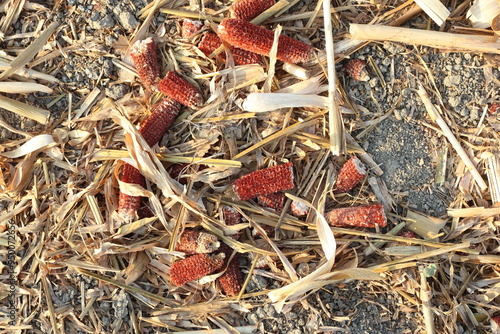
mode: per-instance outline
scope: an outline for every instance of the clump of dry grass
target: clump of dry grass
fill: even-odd
[[[114,306],[114,331],[142,331],[152,326],[177,331],[192,329],[192,334],[212,327],[227,332],[249,333],[254,329],[241,318],[255,306],[253,297],[266,295],[284,313],[296,302],[306,303],[306,293],[350,278],[369,281],[373,290],[391,290],[420,312],[427,332],[456,333],[457,320],[466,328],[490,329],[490,317],[498,313],[498,237],[499,197],[498,134],[487,124],[475,130],[474,140],[464,139],[465,130],[454,124],[444,130],[445,110],[437,110],[425,91],[436,93],[430,71],[419,92],[433,116],[453,148],[447,163],[457,168],[443,178],[457,193],[445,220],[410,211],[402,215],[394,212],[395,203],[380,177],[382,171],[346,131],[340,113],[356,118],[355,106],[336,77],[334,64],[375,38],[369,32],[377,31],[377,41],[395,40],[392,31],[408,33],[402,43],[431,45],[438,48],[458,47],[450,38],[460,38],[467,50],[498,53],[498,46],[491,31],[468,30],[468,35],[452,36],[443,33],[396,27],[422,11],[417,5],[390,1],[375,7],[362,0],[355,6],[342,3],[332,11],[332,20],[319,6],[312,12],[292,8],[295,3],[282,0],[252,22],[259,23],[280,22],[284,32],[320,46],[315,61],[292,69],[277,62],[272,55],[259,65],[237,66],[207,57],[195,47],[201,33],[187,41],[164,33],[164,26],[153,29],[152,20],[158,11],[169,13],[167,25],[186,17],[206,20],[204,31],[214,30],[227,8],[215,2],[200,12],[186,1],[154,1],[142,11],[143,24],[135,35],[126,36],[130,43],[159,30],[164,70],[176,69],[201,88],[206,102],[199,111],[184,110],[159,146],[150,151],[134,125],[145,116],[161,96],[142,94],[140,88],[115,102],[103,98],[98,88],[85,92],[79,105],[70,105],[64,119],[49,125],[45,134],[3,144],[0,148],[0,199],[5,206],[0,212],[1,244],[10,246],[9,230],[15,230],[15,279],[18,285],[15,302],[18,329],[33,329],[32,315],[38,314],[42,332],[98,331],[109,312],[99,306],[106,302]],[[253,275],[261,275],[282,282],[282,288],[271,291],[241,292],[236,298],[223,297],[213,275],[177,288],[169,280],[169,267],[180,254],[173,249],[180,232],[186,227],[203,229],[218,236],[225,243],[246,257],[246,287]],[[60,27],[47,23],[29,46],[15,57],[2,56],[2,83],[23,82],[25,90],[18,92],[12,84],[10,97],[0,96],[0,107],[47,124],[49,111],[24,104],[22,93],[36,90],[51,94],[56,78],[30,68],[56,58],[60,51],[52,48],[41,57],[41,49],[50,45]],[[286,209],[293,199],[313,209],[304,219],[258,206],[255,201],[235,202],[224,191],[238,175],[285,161],[294,161],[295,189],[287,193]],[[328,227],[322,215],[325,208],[364,205],[375,202],[383,203],[393,228],[387,232]],[[135,164],[150,182],[145,190],[121,184],[128,192],[144,196],[154,216],[123,223],[116,215],[121,160]],[[332,154],[357,154],[370,168],[371,177],[352,195],[334,193],[335,175],[343,158],[332,159]],[[249,105],[252,96],[278,97],[299,92],[306,96],[264,111],[261,106]],[[243,214],[246,223],[229,227],[221,220],[218,209],[228,204]],[[168,173],[169,166],[179,163],[192,163],[187,185],[178,184]],[[335,45],[335,53],[325,52],[321,44],[322,29],[331,22],[338,31],[335,37],[326,35],[328,49]],[[19,18],[20,7],[7,7],[0,29],[8,37],[7,23]],[[117,63],[122,70],[119,80],[129,80],[134,71],[125,56]],[[296,270],[302,261],[317,268],[303,278]],[[422,238],[398,236],[404,226]],[[275,227],[276,238],[267,237],[262,225]],[[80,297],[71,304],[60,301],[65,294]],[[229,236],[239,230],[246,231],[241,242]],[[269,267],[256,270],[258,259],[265,258]],[[299,18],[309,18],[304,28],[293,23]],[[247,230],[254,227],[263,237],[260,241]],[[458,6],[451,10],[450,18],[464,9]],[[432,35],[441,40],[439,44],[427,43]]]

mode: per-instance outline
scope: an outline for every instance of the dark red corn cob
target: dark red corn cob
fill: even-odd
[[[187,254],[212,253],[220,247],[220,243],[215,235],[190,229],[186,229],[182,234],[177,243],[175,249],[177,251],[183,252]]]
[[[264,207],[267,207],[275,210],[280,212],[284,209],[285,196],[283,192],[276,192],[274,193],[258,196],[257,201],[258,199],[258,204]]]
[[[177,116],[181,108],[180,103],[166,96],[162,101],[155,106],[151,114],[140,126],[139,131],[147,142],[149,146],[154,146],[162,138]]]
[[[498,315],[491,318],[499,327],[500,325],[500,315]]]
[[[488,111],[490,115],[497,113],[500,109],[500,103],[495,102],[491,104],[488,107]]]
[[[194,109],[198,109],[202,104],[203,102],[201,93],[192,85],[175,72],[170,70],[163,79],[159,83],[159,90],[166,95],[182,104]]]
[[[130,54],[140,78],[141,81],[144,86],[149,89],[154,89],[155,85],[159,79],[160,73],[159,60],[158,62],[157,49],[154,41],[150,36],[149,38],[135,42],[131,48]]]
[[[227,268],[225,272],[217,279],[222,289],[226,295],[230,296],[234,296],[238,295],[242,288],[243,282],[242,274],[238,262],[239,255],[237,252],[229,263],[228,265],[227,261],[231,258],[233,251],[230,247],[223,243],[220,248],[220,252],[225,255],[225,260],[222,269]]]
[[[404,231],[399,234],[401,237],[410,238],[417,238],[417,236],[414,232],[409,230],[406,230]]]
[[[170,278],[173,284],[177,286],[181,286],[187,283],[211,274],[222,267],[224,263],[224,254],[211,255],[204,253],[190,256],[186,258],[177,261],[173,263],[170,269]]]
[[[184,185],[186,185],[188,181],[187,178],[181,176],[189,165],[188,163],[184,163],[180,164],[176,164],[171,166],[168,172],[171,177],[176,180],[180,183]]]
[[[234,47],[231,47],[231,53],[232,51],[234,61],[236,65],[244,65],[255,64],[260,63],[262,59],[260,55],[253,52],[248,51]],[[222,45],[222,41],[220,39],[216,34],[212,33],[206,33],[203,37],[198,46],[198,47],[206,56],[210,55]],[[225,54],[221,54],[222,59],[226,59]]]
[[[138,196],[133,196],[120,192],[119,197],[119,201],[118,214],[126,220],[131,220],[134,216],[139,208],[141,204],[142,197]],[[123,169],[121,180],[122,182],[136,184],[145,187],[145,177],[140,173],[138,169],[129,164],[125,163]]]
[[[337,177],[336,182],[336,188],[335,193],[342,193],[347,192],[354,188],[366,175],[366,169],[362,163],[357,157],[353,156],[351,159],[346,162],[340,170]]]
[[[182,23],[181,36],[184,40],[192,36],[197,32],[202,29],[203,25],[203,22],[199,21],[195,21],[188,19],[184,19]]]
[[[333,226],[346,227],[367,227],[372,228],[376,226],[385,227],[387,222],[383,207],[380,203],[376,205],[371,205],[356,207],[340,208],[332,210],[326,213],[325,217],[328,223]]]
[[[229,7],[230,16],[233,18],[242,19],[240,20],[250,21],[275,4],[275,0],[242,0],[235,3]]]
[[[218,30],[218,34],[222,40],[235,47],[267,56],[269,56],[274,40],[274,32],[265,28],[261,27],[240,19],[224,19],[219,26]],[[307,44],[284,35],[279,37],[278,46],[277,59],[290,63],[306,62],[310,60],[313,53],[313,48]]]
[[[222,208],[222,219],[227,226],[231,226],[236,225],[242,223],[242,217],[240,213],[234,208],[229,206],[226,206]],[[238,241],[241,238],[242,232],[240,231],[235,234],[231,236]]]
[[[293,179],[293,164],[290,162],[284,164],[271,167],[250,173],[241,177],[232,184],[232,190],[236,199],[241,201],[272,193],[289,189],[294,188]]]
[[[352,60],[351,60],[346,64],[345,69],[348,75],[352,78],[357,81],[366,81],[370,80],[370,76],[366,70],[366,65],[367,65],[365,61],[360,59],[354,59]]]

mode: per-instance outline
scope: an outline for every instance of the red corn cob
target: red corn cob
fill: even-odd
[[[263,195],[285,190],[290,189],[294,187],[293,180],[293,166],[292,162],[291,162],[271,167],[250,173],[241,177],[233,183],[232,190],[235,195],[235,199],[243,201]]]
[[[212,253],[220,247],[220,242],[218,241],[216,236],[208,233],[196,231],[197,230],[186,229],[182,234],[177,243],[175,249],[177,251],[183,252],[187,254]]]
[[[230,16],[233,18],[242,19],[240,20],[250,21],[275,4],[275,0],[242,0],[235,3],[229,7]]]
[[[399,234],[401,237],[410,238],[417,238],[417,236],[414,232],[409,230],[406,230],[404,231]]]
[[[302,217],[307,215],[309,211],[309,207],[301,202],[296,201],[292,201],[290,206],[290,210],[293,215],[297,217]]]
[[[242,223],[242,217],[240,213],[234,208],[229,206],[226,206],[222,208],[222,218],[224,222],[227,226],[231,226],[236,225]],[[238,240],[241,238],[242,232],[240,231],[236,233],[231,236],[236,240]]]
[[[258,196],[257,200],[259,205],[273,209],[276,211],[282,211],[284,207],[285,196],[283,192],[276,192],[274,193]]]
[[[230,49],[233,55],[233,58],[236,65],[244,65],[260,63],[261,59],[262,59],[260,55],[253,52],[248,51],[235,47],[231,47]],[[200,42],[198,47],[206,56],[210,55],[222,45],[222,41],[220,39],[216,34],[212,33],[206,33]],[[222,59],[226,59],[225,54],[221,54]]]
[[[168,172],[170,176],[174,179],[175,179],[180,183],[184,185],[188,184],[187,183],[187,179],[184,177],[179,177],[184,173],[185,169],[190,165],[187,163],[183,163],[181,164],[176,164],[172,166],[171,167]]]
[[[139,208],[141,203],[142,198],[139,196],[133,196],[120,192],[119,197],[119,201],[118,214],[126,220],[131,220]],[[123,169],[121,180],[122,182],[136,184],[145,187],[145,177],[140,173],[138,169],[129,164],[125,163]]]
[[[360,59],[353,59],[355,60],[351,60],[346,64],[345,68],[348,75],[352,78],[357,81],[366,81],[370,80],[370,76],[366,70],[366,62]]]
[[[496,316],[491,318],[496,324],[496,325],[500,326],[500,315],[498,315]]]
[[[155,85],[159,79],[160,73],[159,60],[158,62],[157,49],[154,41],[150,36],[149,38],[135,42],[131,48],[130,54],[140,78],[141,81],[145,87],[150,89],[154,89]]]
[[[269,56],[274,40],[274,32],[267,29],[239,19],[224,19],[218,27],[218,33],[222,40],[236,47],[263,55]],[[284,35],[279,37],[277,55],[277,59],[290,63],[306,62],[309,61],[313,53],[313,48],[307,44]]]
[[[383,207],[380,203],[376,205],[371,205],[356,207],[340,208],[332,210],[325,214],[325,218],[330,225],[343,227],[347,226],[354,227],[368,227],[373,228],[377,224],[381,227],[385,227],[387,223]]]
[[[201,93],[192,85],[175,72],[170,70],[163,79],[159,83],[159,90],[166,95],[182,104],[194,109],[198,109],[202,104],[203,102]]]
[[[199,21],[195,21],[188,19],[184,19],[182,23],[181,36],[184,40],[192,36],[197,32],[203,27],[203,22]]]
[[[500,103],[495,102],[491,104],[490,104],[488,108],[489,115],[490,113],[491,115],[497,113],[500,109]]]
[[[234,255],[230,263],[228,265],[227,262],[231,257],[233,251],[230,247],[223,243],[220,248],[220,252],[225,255],[225,260],[222,269],[227,268],[223,275],[220,276],[217,280],[221,286],[222,290],[229,296],[233,296],[238,295],[242,288],[243,282],[242,274],[238,262],[239,254],[237,253]]]
[[[203,253],[190,256],[186,258],[177,261],[173,263],[170,269],[170,278],[173,284],[180,286],[185,284],[191,281],[196,280],[213,273],[224,265],[224,254],[211,255]]]
[[[366,175],[366,169],[362,163],[357,157],[353,156],[351,159],[346,162],[340,170],[337,177],[336,182],[336,188],[335,193],[342,193],[347,192],[354,188]]]

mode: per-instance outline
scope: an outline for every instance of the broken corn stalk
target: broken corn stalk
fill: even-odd
[[[232,53],[234,61],[236,65],[244,65],[255,64],[259,63],[262,59],[260,55],[253,52],[248,51],[235,47],[231,47],[230,49]],[[200,42],[198,48],[208,57],[222,45],[222,41],[216,34],[212,33],[206,33]],[[225,59],[225,54],[221,54],[222,58]]]
[[[230,6],[229,11],[231,17],[247,21],[250,21],[275,4],[275,0],[242,0],[237,2]]]
[[[146,88],[151,89],[155,89],[156,84],[159,79],[160,73],[159,60],[158,62],[157,49],[154,41],[150,36],[149,38],[135,42],[131,48],[130,55],[133,61],[141,81]]]
[[[235,198],[241,201],[276,192],[294,188],[293,179],[293,166],[292,161],[284,164],[271,167],[250,173],[241,177],[233,183],[231,188]]]
[[[170,70],[163,79],[159,83],[159,90],[166,95],[182,104],[194,109],[198,109],[202,104],[203,102],[201,93],[192,85],[175,72]]]
[[[181,36],[184,40],[192,36],[197,32],[202,29],[204,23],[200,21],[196,21],[188,19],[184,19],[182,22]]]
[[[173,284],[177,286],[181,286],[191,281],[196,280],[213,273],[223,266],[225,254],[210,255],[203,253],[190,256],[186,258],[177,261],[173,263],[170,269],[170,278]]]
[[[242,288],[243,282],[242,273],[238,262],[239,254],[237,253],[231,258],[233,251],[230,247],[225,244],[220,247],[221,253],[225,255],[223,268],[227,267],[226,271],[219,277],[217,279],[223,291],[229,296],[237,296]],[[229,258],[231,260],[228,264]]]
[[[341,227],[367,227],[372,228],[376,226],[385,227],[387,222],[383,207],[380,203],[376,205],[371,205],[356,207],[340,208],[329,211],[325,214],[325,218],[330,225]]]
[[[274,32],[267,29],[239,19],[224,19],[218,27],[218,34],[222,40],[233,46],[249,51],[257,53],[262,55],[269,56],[274,40]],[[277,59],[290,63],[306,62],[311,59],[313,52],[313,48],[307,44],[284,35],[281,35],[278,42]]]
[[[270,208],[280,212],[283,210],[284,206],[285,196],[283,192],[276,192],[274,193],[258,196],[257,201],[258,199],[258,204],[264,207]]]
[[[336,188],[335,193],[342,193],[347,192],[354,188],[366,175],[366,169],[362,163],[357,157],[353,156],[351,159],[346,162],[340,170],[336,180]]]
[[[207,253],[211,253],[215,251],[220,247],[220,243],[215,235],[190,229],[186,229],[182,234],[179,239],[174,250],[190,254]]]

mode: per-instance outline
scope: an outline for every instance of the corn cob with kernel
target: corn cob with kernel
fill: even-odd
[[[240,213],[234,208],[229,206],[224,206],[221,211],[222,213],[222,220],[224,221],[225,225],[230,226],[236,225],[242,223],[242,217]],[[242,232],[240,231],[232,235],[232,239],[238,240],[241,238]]]
[[[366,81],[370,80],[370,76],[366,70],[366,65],[367,65],[365,61],[360,59],[354,59],[352,60],[351,60],[346,64],[345,69],[348,75],[352,78],[357,81]]]
[[[333,226],[344,227],[365,227],[372,228],[376,226],[385,227],[387,222],[383,207],[380,203],[376,205],[371,205],[356,207],[340,208],[332,210],[326,213],[325,217],[328,223]]]
[[[259,63],[262,59],[260,55],[253,52],[248,51],[235,47],[231,47],[230,49],[233,55],[233,58],[236,65],[244,65],[255,64]],[[207,56],[211,55],[215,51],[222,45],[222,41],[216,34],[212,33],[206,33],[203,37],[198,46],[199,49]],[[221,54],[222,59],[226,60],[225,54]]]
[[[495,103],[491,103],[488,107],[488,111],[490,115],[496,114],[500,109],[500,103],[494,102]]]
[[[175,72],[170,70],[163,79],[159,83],[159,90],[166,95],[182,104],[194,109],[198,109],[202,104],[203,102],[201,93],[192,85]]]
[[[159,79],[160,75],[160,70],[156,46],[154,41],[150,36],[149,38],[135,42],[131,48],[130,55],[138,73],[141,81],[144,86],[149,89],[155,89],[155,86]]]
[[[242,0],[235,3],[229,7],[229,13],[232,18],[241,19],[241,20],[250,21],[275,4],[275,0]]]
[[[283,192],[276,192],[274,193],[262,195],[257,197],[258,204],[264,207],[270,208],[280,212],[284,209],[285,196]]]
[[[290,207],[290,211],[294,216],[298,217],[302,217],[307,215],[309,211],[309,207],[303,203],[298,201],[294,201],[296,200],[292,201]]]
[[[356,157],[354,156],[346,162],[340,170],[337,177],[336,182],[336,188],[335,193],[344,193],[349,191],[355,187],[366,175],[366,170],[362,162]]]
[[[156,105],[151,114],[143,123],[138,130],[142,135],[149,146],[153,146],[160,140],[177,116],[181,106],[177,101],[166,97],[160,103]],[[128,195],[120,192],[119,199],[119,206],[118,211],[122,217],[129,219],[133,217],[136,211],[139,209],[141,201],[141,197]],[[145,185],[145,179],[137,169],[129,164],[125,164],[123,170],[121,181],[140,185],[144,187]]]
[[[171,265],[170,272],[170,278],[173,284],[177,286],[181,286],[187,283],[211,274],[222,267],[224,263],[224,259],[225,255],[222,253],[214,255],[203,253],[190,256],[186,258],[176,261]]]
[[[196,21],[188,19],[185,19],[182,21],[181,36],[184,40],[192,36],[197,32],[202,29],[204,23],[200,21]]]
[[[235,199],[241,201],[272,193],[289,189],[294,188],[293,179],[293,164],[291,162],[280,165],[278,165],[250,173],[241,177],[232,184],[231,189],[234,195]]]
[[[228,263],[227,262],[231,258],[233,251],[230,247],[223,243],[220,248],[220,253],[225,254],[224,260],[224,264],[221,269],[227,268],[225,272],[219,277],[217,279],[223,291],[229,296],[234,296],[238,295],[242,288],[243,282],[242,273],[239,267],[238,258],[239,260],[239,254],[237,253],[233,256],[232,260]]]
[[[179,239],[174,250],[190,254],[207,253],[211,253],[215,251],[220,247],[220,243],[215,235],[190,229],[186,229],[182,234]]]
[[[235,47],[267,56],[269,56],[274,40],[274,32],[265,28],[261,27],[240,19],[224,19],[218,27],[218,35],[222,40]],[[307,44],[284,35],[281,35],[278,42],[277,59],[290,63],[307,62],[312,58],[313,52],[313,48]]]

